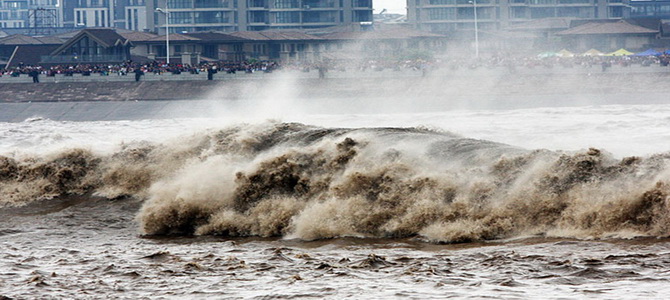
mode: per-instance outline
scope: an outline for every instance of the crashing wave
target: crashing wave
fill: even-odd
[[[449,133],[419,128],[371,128],[349,129],[316,127],[293,123],[267,123],[259,125],[241,125],[195,135],[160,144],[150,143],[125,144],[115,154],[101,155],[80,148],[38,157],[0,157],[0,204],[5,205],[22,205],[33,201],[67,195],[92,193],[109,198],[133,197],[145,200],[137,218],[142,233],[150,235],[172,235],[278,236],[309,240],[348,236],[361,237],[418,237],[435,242],[462,242],[536,235],[596,238],[642,236],[666,236],[670,233],[668,167],[670,154],[615,159],[604,151],[593,149],[576,153],[565,153],[542,150],[530,151],[502,144],[465,138]]]

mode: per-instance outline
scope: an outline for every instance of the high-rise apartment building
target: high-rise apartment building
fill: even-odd
[[[218,31],[255,31],[273,29],[309,29],[372,21],[372,0],[166,0],[155,0],[154,7],[169,11],[170,18],[168,27],[171,32],[192,32],[213,30]],[[158,12],[154,17],[154,23],[158,32],[165,33],[166,14]]]
[[[143,0],[117,0],[117,5],[115,9],[115,22],[114,27],[137,31],[145,31],[154,28],[147,22],[148,18],[148,13],[153,15],[153,6],[147,8],[147,1]]]
[[[670,19],[670,0],[630,0],[629,3],[630,13],[630,17],[638,18],[645,17],[652,17],[664,19]]]
[[[64,27],[73,27],[77,28],[90,27],[112,27],[141,31],[153,29],[147,22],[147,10],[153,14],[153,7],[147,7],[148,2],[144,0],[60,0],[62,4],[63,23]]]
[[[112,27],[140,31],[153,31],[163,34],[168,27],[171,33],[207,31],[255,31],[273,29],[309,29],[372,21],[372,0],[0,0],[0,28],[23,28],[38,27],[34,20],[45,20],[44,15],[53,16],[57,22],[48,27],[84,28],[91,27]]]
[[[114,0],[69,0],[67,1],[63,1],[64,23],[64,27],[111,27],[114,23]]]
[[[32,28],[55,27],[63,26],[59,17],[61,13],[59,4],[59,0],[0,0],[0,29],[5,28]]]
[[[536,19],[551,18],[613,19],[627,17],[631,7],[627,0],[408,0],[408,21],[420,29],[443,33],[461,29],[472,29],[475,25],[475,9],[478,28],[482,30],[491,30],[504,29],[510,26]]]

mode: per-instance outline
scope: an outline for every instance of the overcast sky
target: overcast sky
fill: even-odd
[[[374,14],[380,13],[382,9],[386,8],[389,13],[395,13],[406,14],[406,0],[373,0]]]

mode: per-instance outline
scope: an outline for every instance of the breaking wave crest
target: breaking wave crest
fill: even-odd
[[[44,156],[0,156],[0,204],[16,206],[59,196],[93,194],[109,198],[134,197],[145,200],[136,218],[143,233],[150,235],[173,235],[278,236],[308,240],[341,237],[420,237],[431,242],[463,242],[534,235],[586,238],[626,238],[638,236],[667,236],[670,231],[670,153],[617,160],[603,150],[591,149],[576,153],[566,153],[541,150],[531,151],[493,142],[464,138],[450,133],[422,128],[372,128],[350,129],[324,128],[292,123],[267,123],[256,125],[239,125],[166,142],[126,144],[111,155],[96,154],[86,149],[74,149]]]

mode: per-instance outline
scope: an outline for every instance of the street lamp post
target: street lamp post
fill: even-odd
[[[155,11],[165,14],[166,18],[166,64],[170,65],[170,58],[169,31],[169,20],[170,16],[168,5],[168,1],[166,0],[166,6],[164,10],[160,8],[156,8]]]
[[[477,0],[474,0],[472,1],[474,10],[474,14],[475,42],[475,54],[476,58],[479,58],[479,45],[478,30],[478,26],[477,7]]]

